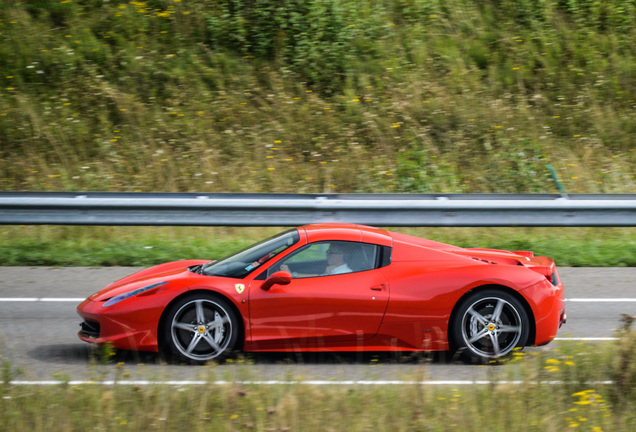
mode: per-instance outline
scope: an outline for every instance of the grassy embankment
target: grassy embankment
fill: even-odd
[[[149,266],[169,261],[184,259],[218,259],[285,229],[267,228],[180,228],[98,227],[34,227],[22,227],[0,228],[0,233],[3,237],[0,247],[1,265],[14,266]],[[511,250],[532,250],[537,255],[551,256],[558,266],[594,267],[636,266],[636,242],[634,229],[559,229],[553,228],[531,229],[479,229],[437,228],[417,229],[395,228],[396,231],[428,238],[465,247],[484,247]]]
[[[550,352],[515,353],[506,369],[508,375],[502,378],[499,373],[493,383],[469,386],[399,385],[395,386],[335,385],[312,386],[293,382],[312,378],[290,375],[288,384],[266,386],[246,383],[214,384],[214,380],[224,380],[222,366],[201,367],[203,379],[212,382],[206,385],[177,387],[165,386],[70,384],[62,378],[60,384],[53,386],[13,385],[6,383],[20,377],[12,365],[5,363],[3,380],[5,384],[0,386],[0,429],[15,431],[50,430],[54,431],[121,430],[173,431],[187,426],[189,430],[268,431],[365,431],[369,430],[418,431],[580,431],[593,432],[634,430],[636,422],[636,336],[626,323],[619,340],[593,351],[587,343],[564,344]],[[125,363],[107,366],[95,364],[95,380],[99,381],[114,369],[118,380],[124,381],[139,378],[127,372]],[[412,364],[412,375],[394,379],[417,382],[434,378],[428,377],[429,367]],[[248,369],[244,369],[243,380],[259,380]],[[372,376],[376,362],[372,362],[367,372]]]
[[[278,2],[219,2],[154,0],[145,2],[112,1],[108,2],[62,2],[59,8],[0,8],[0,16],[0,134],[0,190],[79,190],[240,192],[557,192],[545,166],[554,165],[567,192],[635,193],[636,73],[636,8],[632,2],[582,0],[534,2],[521,0],[475,2],[422,0]],[[195,245],[163,253],[182,230],[162,231],[157,238],[147,230],[36,228],[3,228],[3,263],[96,264],[137,264],[145,242],[133,237],[152,238],[156,260],[194,255],[219,256],[196,238],[202,229],[184,237]],[[635,265],[634,230],[574,230],[510,230],[503,233],[545,254],[562,256],[563,265]],[[431,230],[433,238],[475,246],[508,246],[486,230],[445,231],[441,239]],[[583,251],[593,251],[586,257],[572,257]],[[103,254],[101,261],[87,258]],[[238,234],[236,242],[248,243]]]

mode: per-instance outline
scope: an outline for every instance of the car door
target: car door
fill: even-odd
[[[310,243],[272,266],[259,278],[251,283],[249,300],[250,312],[251,344],[284,344],[296,347],[328,346],[334,344],[366,340],[376,335],[387,307],[389,296],[389,286],[380,268],[381,246],[354,242],[329,242]],[[260,289],[264,278],[281,268],[293,274],[292,282],[287,285],[274,285],[267,291]],[[329,268],[330,259],[326,257],[336,247],[345,248],[350,263],[338,266],[332,263],[332,270],[338,274],[323,273],[320,269]]]

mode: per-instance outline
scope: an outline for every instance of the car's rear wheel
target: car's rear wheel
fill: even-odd
[[[219,360],[230,354],[236,346],[239,332],[239,323],[234,311],[225,300],[205,293],[194,293],[182,298],[170,307],[164,323],[164,332],[167,347],[171,354],[183,361],[200,363],[212,360]]]
[[[523,347],[527,342],[530,326],[528,315],[522,304],[513,296],[501,290],[491,289],[473,293],[463,300],[451,324],[452,338],[456,349],[463,349],[464,354],[482,361],[500,358],[510,354],[517,347]]]

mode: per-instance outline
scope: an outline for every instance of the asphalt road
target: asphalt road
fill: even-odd
[[[0,359],[23,371],[16,379],[37,381],[60,379],[85,380],[104,380],[116,378],[163,381],[184,380],[301,380],[337,381],[348,380],[482,380],[505,375],[505,367],[474,366],[440,360],[436,357],[426,362],[397,357],[393,354],[266,354],[248,355],[246,359],[209,367],[198,366],[164,365],[158,355],[148,353],[118,352],[105,363],[100,360],[101,350],[78,339],[77,333],[80,320],[75,309],[80,300],[113,281],[139,269],[133,268],[78,268],[0,267]],[[636,316],[636,268],[560,268],[560,274],[566,288],[568,323],[559,331],[558,338],[581,340],[592,349],[604,338],[611,338],[618,327],[621,312]],[[549,345],[529,350],[550,350],[562,343],[557,340]]]

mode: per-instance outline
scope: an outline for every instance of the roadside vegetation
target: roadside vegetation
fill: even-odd
[[[1,265],[8,266],[150,266],[165,262],[186,259],[219,259],[288,228],[261,228],[109,227],[20,226],[16,227],[0,227],[0,247]],[[536,255],[551,256],[558,266],[594,267],[636,267],[636,229],[630,228],[419,228],[388,228],[395,231],[431,239],[463,247],[477,247],[510,250],[532,250]]]
[[[122,383],[111,386],[96,384],[74,384],[64,377],[55,377],[61,384],[46,386],[9,384],[22,378],[14,366],[5,361],[0,394],[0,429],[15,431],[49,430],[54,431],[119,430],[171,431],[186,427],[193,431],[223,430],[232,431],[361,431],[373,430],[414,431],[563,431],[567,430],[593,432],[634,430],[636,423],[636,335],[630,326],[633,317],[624,319],[624,327],[618,332],[619,340],[603,345],[584,343],[561,343],[549,352],[539,350],[514,353],[504,372],[496,365],[476,366],[493,368],[493,379],[489,384],[469,385],[308,385],[297,382],[312,378],[290,375],[288,384],[267,386],[245,382],[259,380],[246,368],[239,382],[227,382],[223,370],[234,365],[212,365],[201,368],[203,377],[211,384],[176,386],[120,384],[133,379],[149,379],[130,375],[124,362],[106,365],[96,359],[94,380],[101,381],[107,373]],[[396,377],[396,380],[419,382],[434,379],[428,375],[427,361],[423,360],[421,365],[413,364],[413,375]],[[371,376],[376,362],[372,361],[368,368]]]
[[[531,1],[527,0],[364,0],[353,2],[338,0],[176,1],[170,0],[87,2],[60,1],[57,7],[0,7],[0,143],[0,188],[6,190],[63,190],[257,192],[557,192],[545,165],[553,165],[568,192],[636,192],[636,76],[633,72],[636,54],[636,4],[632,1],[562,0]]]
[[[636,74],[636,5],[635,1],[564,0],[391,0],[350,2],[341,0],[272,0],[210,2],[201,0],[98,1],[49,1],[54,7],[0,7],[0,175],[1,191],[151,191],[244,192],[553,193],[559,190],[547,167],[552,166],[567,193],[636,193]],[[3,227],[2,264],[95,265],[148,265],[150,261],[194,256],[217,257],[225,253],[191,231],[178,245],[173,241],[183,230],[164,231],[105,229]],[[616,231],[567,229],[533,239],[528,230],[504,231],[518,237],[507,242],[478,230],[432,238],[472,246],[514,248],[516,242],[557,258],[564,265],[634,265],[633,231],[621,237]],[[247,235],[234,241],[244,245],[262,236]]]

